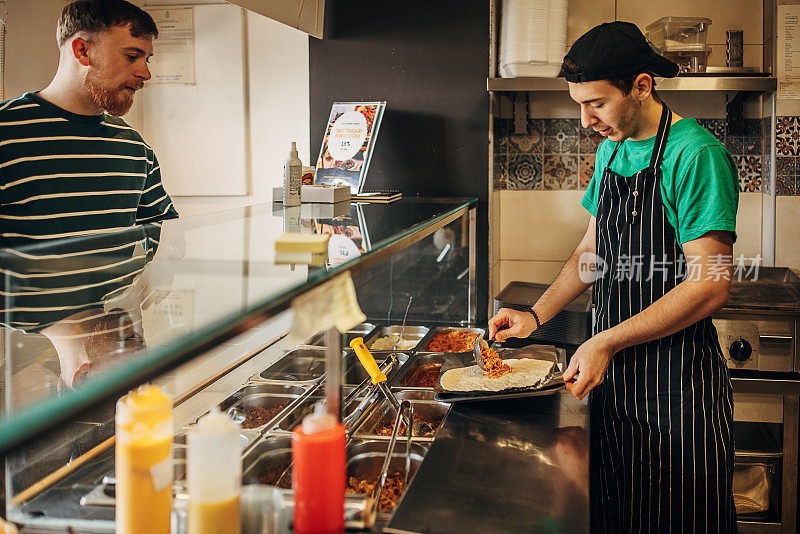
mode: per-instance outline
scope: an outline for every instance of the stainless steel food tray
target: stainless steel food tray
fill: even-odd
[[[415,414],[420,414],[427,420],[439,419],[440,422],[432,436],[413,436],[411,441],[432,442],[438,433],[450,409],[450,405],[445,402],[422,400],[417,400],[422,391],[394,391],[395,396],[399,402],[408,400],[412,403]],[[389,440],[391,436],[384,436],[377,433],[380,428],[393,425],[396,415],[396,410],[385,398],[378,406],[369,412],[367,416],[363,418],[361,424],[355,428],[354,437],[364,439]]]
[[[380,474],[381,468],[387,453],[388,441],[382,441],[369,439],[354,441],[347,447],[347,480],[352,477],[376,480]],[[408,482],[409,486],[429,449],[422,443],[412,442],[410,452],[410,466]],[[396,472],[405,473],[406,441],[398,439],[391,454],[391,458],[389,466],[389,472]],[[377,521],[388,521],[394,510],[390,512],[377,512]],[[366,498],[364,494],[352,493],[353,496],[361,495]],[[405,491],[398,501],[402,501]]]
[[[345,346],[349,345],[350,341],[358,337],[362,337],[366,342],[374,337],[376,330],[376,325],[370,322],[366,322],[358,325],[345,333]],[[325,332],[321,332],[316,334],[302,344],[301,346],[312,346],[325,347]]]
[[[397,349],[398,351],[411,352],[419,350],[420,344],[427,336],[430,330],[429,328],[424,326],[406,325],[403,335],[403,339],[418,341],[413,347],[406,349]],[[365,346],[374,352],[387,351],[391,353],[392,349],[378,349],[372,350],[372,347],[378,339],[389,336],[393,334],[401,334],[402,326],[393,325],[381,327],[373,334],[369,340],[365,339]]]
[[[394,378],[390,384],[394,387],[408,389],[417,389],[427,391],[433,391],[433,386],[417,386],[413,385],[409,382],[418,370],[427,365],[441,365],[444,361],[445,357],[445,353],[421,352],[413,355],[400,369],[398,373],[394,374]]]
[[[298,403],[290,410],[284,413],[282,417],[272,428],[272,433],[289,433],[301,422],[304,416],[313,412],[314,404],[318,401],[323,400],[323,397],[315,395],[307,398]],[[376,399],[365,411],[363,415],[356,419],[351,426],[352,430],[358,428],[363,418],[368,416],[374,409],[374,405],[378,403]],[[347,408],[345,412],[345,416],[351,413],[358,406],[358,402],[352,402]]]
[[[302,398],[310,394],[314,386],[306,386],[289,384],[269,383],[259,383],[245,386],[217,405],[223,413],[234,407],[243,408],[257,406],[267,409],[273,408],[279,405],[283,408],[262,425],[244,430],[250,430],[259,433],[265,429],[269,429]]]
[[[483,328],[465,327],[438,327],[431,331],[419,348],[417,352],[436,352],[427,350],[427,346],[436,334],[440,332],[459,331],[475,333],[486,337],[486,332]]]
[[[292,463],[292,438],[288,435],[267,435],[250,449],[243,459],[242,472],[242,484],[260,484],[260,476],[265,470],[276,469],[282,473]],[[290,471],[287,475],[289,490],[291,487]]]
[[[281,384],[304,385],[308,386],[317,384],[324,377],[325,367],[325,347],[300,347],[287,352],[283,357],[266,369],[250,378],[251,382],[277,383]],[[346,352],[342,350],[342,357],[345,357]]]
[[[345,372],[343,382],[343,386],[357,386],[370,376],[352,351],[345,360]],[[384,363],[389,354],[396,354],[398,361],[398,366],[387,375],[387,381],[391,381],[394,376],[403,369],[405,362],[409,360],[410,356],[408,353],[394,352],[385,353],[377,352],[373,355],[379,367]]]
[[[566,350],[547,345],[529,345],[531,346],[515,349],[501,348],[497,350],[501,358],[530,358],[552,360],[554,365],[552,372],[538,384],[525,388],[512,388],[498,392],[488,391],[452,392],[445,390],[441,385],[441,376],[450,369],[475,365],[474,357],[472,353],[447,354],[444,362],[440,370],[439,380],[435,389],[436,393],[435,400],[448,402],[484,401],[554,394],[564,388],[564,384],[562,376],[566,352]]]

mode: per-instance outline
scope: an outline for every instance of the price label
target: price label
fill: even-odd
[[[367,121],[363,114],[357,111],[347,111],[338,118],[331,127],[328,143],[328,149],[332,157],[338,161],[344,161],[354,157],[365,141],[367,134]]]

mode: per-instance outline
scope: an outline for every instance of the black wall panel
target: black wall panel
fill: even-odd
[[[476,0],[448,1],[367,1],[327,0],[325,40],[310,39],[310,137],[313,157],[317,157],[331,104],[336,101],[387,100],[387,106],[366,181],[366,189],[400,189],[405,196],[466,196],[479,198],[477,248],[478,318],[485,321],[488,296],[488,97],[487,88],[489,2]]]

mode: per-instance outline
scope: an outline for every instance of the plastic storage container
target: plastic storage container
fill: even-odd
[[[708,26],[712,23],[711,19],[702,17],[663,17],[647,26],[647,37],[654,45],[662,50],[669,49],[677,46],[696,45],[706,45]]]
[[[679,73],[705,73],[707,67],[708,57],[712,50],[710,46],[704,45],[685,45],[681,46],[666,47],[662,49],[662,55],[666,58],[678,64],[679,68]]]
[[[559,72],[566,49],[567,11],[568,0],[504,0],[501,7],[499,54],[499,76],[507,78],[531,76],[536,77],[555,77]]]

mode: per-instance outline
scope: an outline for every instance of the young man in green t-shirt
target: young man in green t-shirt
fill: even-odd
[[[676,115],[656,96],[654,76],[675,77],[678,66],[653,51],[636,25],[618,21],[597,26],[578,39],[565,58],[563,69],[571,97],[580,105],[582,124],[607,138],[598,149],[594,176],[581,203],[592,215],[584,237],[556,279],[528,313],[504,309],[490,320],[490,336],[501,341],[511,337],[527,337],[591,285],[596,313],[594,335],[576,350],[564,374],[567,390],[580,400],[590,393],[591,511],[594,532],[736,532],[732,491],[733,451],[731,381],[710,316],[728,301],[738,195],[737,171],[730,155],[718,141],[693,120]]]

